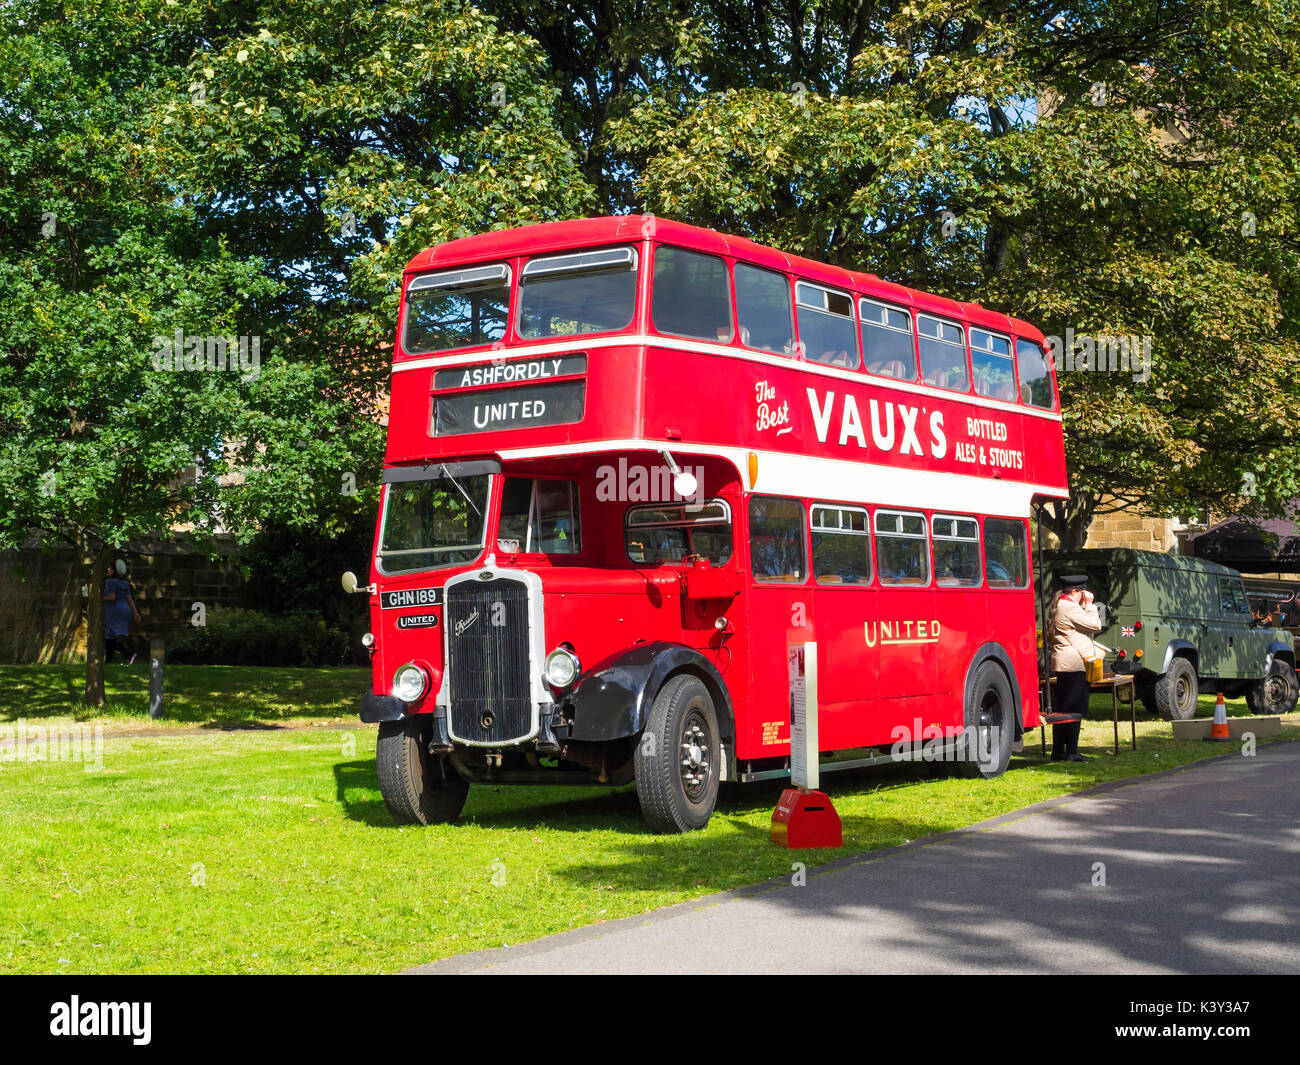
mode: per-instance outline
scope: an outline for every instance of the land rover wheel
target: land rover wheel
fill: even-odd
[[[1159,710],[1155,695],[1154,684],[1151,680],[1142,681],[1138,680],[1136,684],[1136,695],[1146,712],[1153,716],[1159,716]]]
[[[1008,767],[1013,743],[1016,720],[1015,698],[1006,674],[996,662],[987,659],[977,667],[970,688],[971,696],[964,712],[963,743],[955,767],[957,776],[991,779],[1002,775]]]
[[[1187,720],[1194,717],[1197,705],[1198,685],[1196,671],[1187,658],[1173,658],[1168,671],[1157,679],[1154,686],[1156,712],[1166,720]]]
[[[377,766],[380,789],[386,805],[397,823],[428,825],[453,821],[460,813],[466,800],[469,784],[443,757],[429,752],[430,726],[418,718],[380,724],[377,746]]]
[[[646,726],[633,758],[638,799],[645,819],[658,832],[682,832],[703,829],[711,817],[718,795],[721,752],[716,712],[704,683],[692,675],[680,675],[669,680],[655,697]]]
[[[1295,709],[1300,690],[1294,668],[1286,660],[1276,659],[1271,663],[1268,675],[1251,685],[1247,691],[1247,702],[1253,713],[1260,715],[1288,714]]]

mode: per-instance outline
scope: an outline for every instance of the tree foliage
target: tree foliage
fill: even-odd
[[[92,576],[113,544],[180,523],[252,534],[270,524],[338,530],[359,519],[380,459],[384,386],[403,264],[420,249],[475,231],[635,208],[718,228],[1034,320],[1047,333],[1150,337],[1151,373],[1061,373],[1074,497],[1052,520],[1065,542],[1077,542],[1097,509],[1129,504],[1171,514],[1205,506],[1277,512],[1300,492],[1297,452],[1297,131],[1300,127],[1300,33],[1284,0],[1071,3],[700,0],[483,0],[377,0],[369,5],[281,0],[29,0],[0,14],[0,351],[0,539],[11,545],[36,532],[80,543]],[[257,374],[157,369],[156,340],[182,335],[260,337]]]

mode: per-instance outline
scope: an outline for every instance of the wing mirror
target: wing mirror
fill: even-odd
[[[342,575],[341,580],[341,584],[345,593],[351,594],[359,592],[365,594],[373,593],[375,589],[373,585],[359,586],[357,577],[352,571],[345,571]]]

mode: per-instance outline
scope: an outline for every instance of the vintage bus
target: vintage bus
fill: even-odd
[[[1023,730],[1039,725],[1039,684],[1029,519],[1035,502],[1067,496],[1060,408],[1042,334],[1027,322],[701,228],[640,215],[543,224],[459,239],[415,256],[405,272],[394,364],[383,489],[368,586],[345,574],[344,586],[370,594],[373,685],[361,704],[362,720],[379,723],[378,774],[385,801],[398,821],[424,824],[456,818],[472,782],[635,785],[644,817],[660,831],[696,830],[708,822],[721,784],[790,774],[791,650],[815,641],[821,771],[897,757],[899,737],[981,736],[957,770],[986,778],[1002,773]]]

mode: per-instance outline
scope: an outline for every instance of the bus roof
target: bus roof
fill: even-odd
[[[450,241],[416,255],[406,266],[407,274],[432,269],[612,243],[649,239],[714,254],[731,256],[758,265],[795,274],[812,281],[905,305],[920,311],[960,319],[976,326],[998,330],[1043,343],[1043,333],[1030,323],[972,303],[957,301],[880,279],[873,274],[850,270],[785,253],[744,238],[650,215],[621,215],[546,223],[489,232]]]

